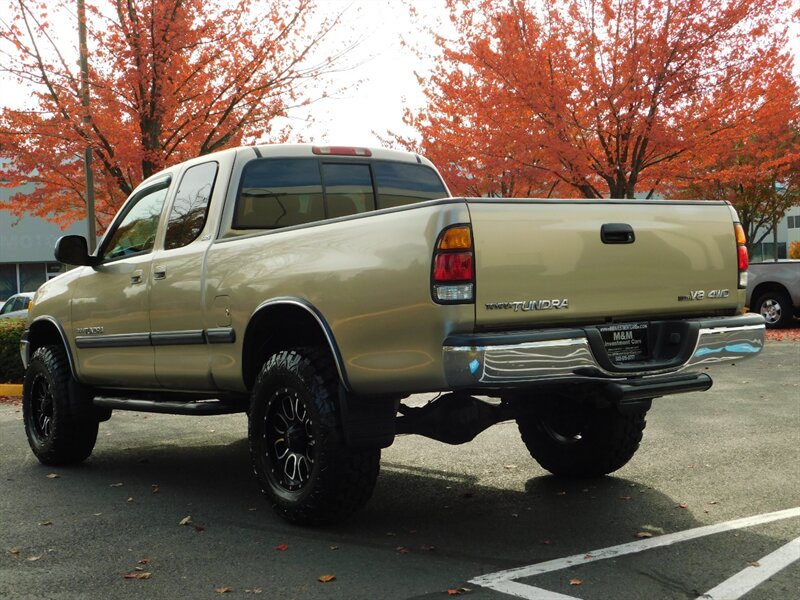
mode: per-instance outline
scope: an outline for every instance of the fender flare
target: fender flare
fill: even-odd
[[[250,316],[245,332],[245,340],[249,332],[250,325],[259,313],[270,308],[281,306],[290,306],[302,309],[308,313],[316,322],[325,339],[331,353],[341,384],[348,393],[351,389],[342,357],[331,328],[322,314],[313,304],[302,298],[288,297],[278,297],[262,302],[255,308]]]
[[[72,377],[77,381],[79,380],[72,348],[68,341],[66,333],[62,325],[55,318],[48,315],[43,315],[36,318],[28,324],[26,329],[21,339],[21,348],[20,350],[23,363],[26,369],[30,361],[32,354],[30,350],[33,342],[37,338],[36,333],[45,323],[55,329],[66,352]],[[37,348],[42,346],[47,344],[38,344]]]

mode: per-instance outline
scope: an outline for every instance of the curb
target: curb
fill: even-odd
[[[22,384],[0,384],[0,396],[22,396]]]

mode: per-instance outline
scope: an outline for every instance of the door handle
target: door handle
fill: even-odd
[[[153,276],[154,280],[161,280],[166,279],[166,266],[154,266]]]
[[[630,244],[635,242],[635,234],[631,225],[623,223],[608,223],[601,226],[601,239],[604,244]]]
[[[138,284],[142,283],[143,277],[143,271],[139,269],[134,271],[133,272],[130,278],[131,285],[132,284]]]

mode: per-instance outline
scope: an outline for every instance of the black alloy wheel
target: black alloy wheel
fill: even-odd
[[[267,359],[252,390],[248,426],[248,435],[252,467],[262,490],[278,514],[289,522],[301,524],[322,524],[340,520],[350,515],[366,503],[373,491],[379,471],[380,448],[350,448],[344,442],[339,421],[339,411],[337,398],[338,377],[329,352],[320,348],[300,348],[278,352]]]

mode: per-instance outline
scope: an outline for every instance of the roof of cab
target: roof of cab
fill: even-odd
[[[372,159],[425,164],[431,166],[430,162],[418,154],[402,151],[371,147],[342,146],[323,144],[265,144],[238,148],[237,152],[255,152],[257,156],[266,157],[274,157],[278,156],[287,157],[331,157],[372,158]],[[359,155],[355,156],[337,152],[336,149],[356,149],[361,151],[365,150],[369,151],[370,155]],[[321,149],[332,149],[332,152],[320,152]]]

